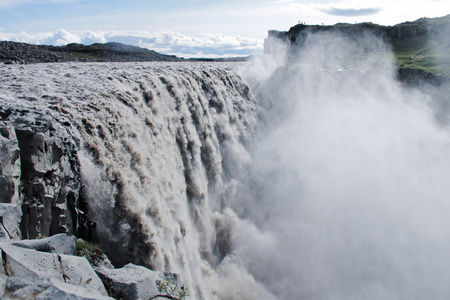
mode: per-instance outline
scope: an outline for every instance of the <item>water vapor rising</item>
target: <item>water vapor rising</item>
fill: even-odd
[[[450,139],[448,128],[437,120],[432,97],[420,91],[406,88],[396,81],[393,59],[388,48],[381,41],[369,36],[353,39],[326,34],[308,36],[302,46],[283,57],[264,57],[245,71],[245,75],[261,105],[265,123],[253,150],[253,164],[248,185],[253,188],[242,192],[243,217],[256,226],[248,232],[235,230],[233,252],[253,277],[280,299],[445,299],[450,293],[448,282],[450,278],[450,225],[448,220],[450,185]],[[266,60],[277,61],[277,69]],[[261,74],[265,68],[269,73]]]

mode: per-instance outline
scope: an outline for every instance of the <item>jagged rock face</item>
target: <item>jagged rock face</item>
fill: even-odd
[[[117,269],[96,268],[96,272],[105,284],[111,296],[117,299],[133,300],[158,298],[157,295],[163,295],[166,293],[158,291],[157,282],[159,280],[166,280],[170,279],[174,286],[181,288],[182,284],[178,278],[178,274],[157,272],[143,267],[132,264],[126,264],[123,268]]]
[[[7,239],[5,240],[14,239],[20,239],[21,237],[20,225],[22,214],[22,210],[20,205],[0,203],[0,239]]]
[[[104,295],[108,294],[102,282],[93,269],[85,257],[74,256],[62,254],[48,253],[37,251],[11,245],[7,243],[0,243],[0,246],[4,260],[5,268],[4,266],[5,273],[10,276],[14,276],[30,278],[54,278],[61,282],[68,283],[94,289]]]
[[[372,23],[359,23],[355,24],[341,23],[329,26],[310,25],[298,24],[290,28],[289,31],[283,31],[269,30],[267,38],[264,43],[264,53],[268,54],[273,53],[273,49],[272,44],[276,41],[285,43],[294,47],[302,46],[311,34],[322,34],[327,33],[343,35],[353,40],[359,40],[364,37],[369,35],[386,41],[393,44],[395,49],[395,43],[409,37],[435,34],[447,30],[445,29],[450,23],[450,15],[444,17],[431,19],[425,18],[419,19],[413,22],[407,22],[391,26],[385,26]]]
[[[20,182],[20,151],[14,127],[10,123],[0,122],[0,140],[1,144],[0,159],[0,201],[3,203],[19,203],[19,193],[18,189]]]
[[[2,107],[0,111],[1,121],[0,125],[1,139],[1,148],[0,157],[1,161],[0,186],[2,190],[0,201],[6,203],[22,204],[23,214],[21,228],[23,238],[34,238],[53,235],[59,233],[79,233],[85,222],[82,209],[81,188],[79,165],[77,154],[79,143],[70,132],[70,124],[65,120],[58,119],[40,112],[17,108]]]
[[[432,84],[442,86],[450,84],[450,78],[441,74],[433,74],[420,69],[399,68],[397,72],[399,79],[403,82],[412,86],[421,86],[425,84]]]

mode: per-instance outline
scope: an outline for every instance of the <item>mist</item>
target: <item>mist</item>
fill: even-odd
[[[450,186],[450,137],[443,106],[436,102],[449,100],[430,87],[422,90],[404,86],[396,79],[394,60],[389,48],[382,41],[370,36],[353,39],[327,33],[308,36],[302,47],[290,48],[281,44],[276,52],[255,60],[243,73],[258,101],[262,126],[252,147],[252,164],[238,192],[241,201],[234,209],[238,214],[232,232],[232,251],[222,262],[222,266],[239,266],[267,289],[265,299],[446,299],[450,293],[450,222],[448,217]],[[243,290],[258,291],[250,282]],[[434,99],[432,94],[440,94],[439,99]]]

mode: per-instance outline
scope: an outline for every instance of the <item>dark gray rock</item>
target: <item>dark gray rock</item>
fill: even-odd
[[[75,242],[76,238],[73,236],[69,236],[66,234],[58,234],[47,238],[31,240],[24,240],[10,243],[15,246],[24,248],[33,249],[37,251],[46,252],[57,254],[76,255],[76,247]]]
[[[13,239],[21,239],[20,225],[22,214],[21,206],[13,204],[0,203],[0,238]]]
[[[46,253],[18,247],[4,243],[0,243],[0,248],[3,252],[3,256],[5,267],[5,273],[11,276],[16,276],[24,278],[52,278],[64,283],[69,283],[93,289],[104,295],[108,295],[102,282],[88,262],[85,257],[81,257],[59,254]]]
[[[0,61],[3,61],[5,64],[22,63],[53,62],[57,62],[63,60],[61,55],[56,54],[49,51],[46,46],[40,46],[32,45],[24,43],[19,43],[6,41],[2,41],[0,44]]]
[[[100,293],[96,290],[73,285],[61,282],[52,278],[33,278],[11,277],[0,276],[0,291],[2,299],[53,299],[88,300],[99,300],[114,299]]]
[[[169,55],[161,54],[149,49],[113,42],[101,44],[97,43],[88,46],[74,43],[62,46],[31,45],[31,44],[6,41],[0,41],[0,62],[4,62],[4,64],[23,63],[39,63],[62,62],[74,61],[91,62],[96,62],[100,61],[107,62],[123,62],[146,61],[178,61],[180,59],[173,55]]]
[[[445,28],[450,22],[450,15],[437,18],[422,18],[412,22],[406,22],[390,26],[386,26],[375,24],[370,22],[353,24],[345,23],[338,23],[334,25],[307,25],[300,23],[292,27],[287,31],[269,30],[268,37],[265,41],[265,45],[264,50],[266,54],[271,53],[271,44],[274,39],[284,42],[293,46],[302,46],[311,34],[322,33],[327,33],[340,34],[361,42],[361,37],[368,36],[375,36],[391,43],[394,49],[398,46],[398,42],[404,40],[409,37],[414,37],[423,36],[431,34],[436,34],[440,32],[446,32]]]
[[[0,111],[0,140],[1,144],[0,155],[0,202],[21,204],[23,213],[21,225],[22,238],[31,239],[63,233],[85,237],[90,234],[87,217],[87,205],[83,198],[80,171],[80,166],[77,154],[79,147],[79,141],[71,127],[70,122],[62,117],[56,117],[49,111],[33,111],[18,108],[2,107]]]
[[[10,123],[0,121],[0,202],[5,203],[19,203],[19,196],[20,172],[21,168],[20,163],[20,151],[14,128]]]
[[[109,291],[110,295],[117,298],[133,300],[142,299],[151,299],[151,298],[161,294],[158,290],[156,280],[171,279],[176,285],[180,285],[178,275],[170,273],[163,274],[165,273],[153,271],[144,267],[131,264],[127,264],[123,268],[117,269],[109,269],[99,268],[95,270]]]

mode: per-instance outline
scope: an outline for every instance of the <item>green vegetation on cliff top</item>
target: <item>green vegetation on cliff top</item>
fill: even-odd
[[[345,23],[340,23],[330,26],[309,25],[299,24],[294,26],[287,32],[269,32],[269,34],[284,39],[288,39],[292,43],[297,44],[304,31],[315,32],[339,32],[352,37],[358,36],[365,32],[370,32],[380,37],[390,43],[397,62],[397,68],[402,69],[421,70],[436,75],[440,74],[445,76],[450,77],[450,15],[437,18],[422,18],[412,22],[407,22],[391,26],[386,26],[370,23],[349,24]]]
[[[399,68],[418,69],[434,74],[439,74],[447,76],[450,76],[450,47],[449,43],[444,43],[425,35],[420,36],[410,37],[403,40],[393,42],[393,48],[395,56],[397,60],[397,64]]]
[[[389,40],[392,46],[393,51],[397,61],[398,68],[417,70],[421,70],[436,75],[450,76],[450,15],[447,16],[439,18],[424,18],[411,22],[402,23],[395,26],[397,34],[393,35]]]

